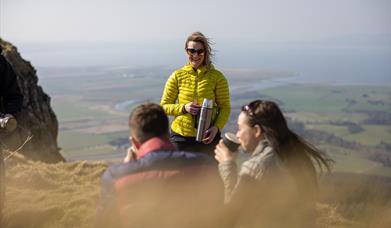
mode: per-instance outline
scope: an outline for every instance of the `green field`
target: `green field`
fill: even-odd
[[[360,86],[315,86],[293,85],[283,86],[275,88],[272,88],[260,91],[261,93],[282,101],[284,107],[290,110],[295,110],[299,112],[313,112],[317,113],[322,112],[332,112],[339,113],[344,110],[353,112],[362,111],[383,111],[391,113],[390,104],[390,90],[386,87],[380,87],[370,86],[366,87]],[[369,101],[383,101],[385,105],[370,104]],[[348,101],[354,101],[353,103]]]
[[[125,132],[119,132],[103,134],[91,134],[75,132],[71,131],[67,131],[67,132],[60,133],[60,138],[59,142],[60,146],[64,145],[65,146],[69,149],[80,149],[91,146],[106,144],[110,141],[117,138],[122,137],[127,137],[128,133],[127,131]]]
[[[96,155],[108,153],[112,153],[117,149],[108,143],[114,139],[128,137],[129,133],[128,131],[123,131],[111,133],[99,134],[94,134],[84,133],[72,131],[66,131],[64,132],[60,132],[59,139],[59,146],[63,149],[62,152],[66,158],[71,158],[74,156]]]
[[[306,123],[320,123],[328,121],[351,121],[356,123],[364,121],[367,117],[367,115],[362,113],[357,113],[335,112],[309,112],[297,111],[296,109],[296,112],[286,113],[286,116],[290,117],[295,120]]]
[[[391,91],[386,87],[378,87],[370,86],[366,87],[358,86],[296,86],[286,86],[268,89],[260,91],[261,95],[266,95],[282,102],[282,108],[290,112],[285,114],[293,120],[306,123],[308,128],[313,129],[321,130],[335,134],[349,140],[354,140],[362,142],[366,145],[375,145],[382,141],[390,143],[391,139],[391,126],[382,124],[376,125],[371,125],[363,123],[368,117],[366,112],[370,112],[379,111],[387,113],[391,119],[391,105],[390,101],[391,95]],[[330,122],[343,122],[343,121],[359,123],[363,130],[362,132],[353,134],[349,132],[346,126],[342,125],[331,124]],[[367,102],[375,100],[384,104],[371,104]],[[352,100],[356,100],[354,104],[351,103]],[[363,97],[364,93],[368,95]]]
[[[286,116],[292,120],[304,123],[306,129],[310,129],[326,132],[334,135],[346,141],[358,143],[369,148],[374,148],[381,143],[386,143],[391,144],[391,126],[388,124],[367,124],[363,122],[368,118],[367,113],[378,111],[386,113],[391,119],[390,99],[391,92],[388,87],[362,86],[311,86],[296,85],[292,86],[284,86],[266,89],[258,92],[264,96],[270,97],[274,100],[281,102],[282,109],[287,110]],[[334,145],[321,145],[324,150],[336,161],[334,169],[335,171],[373,174],[385,176],[391,176],[391,167],[386,167],[380,162],[369,160],[363,154],[349,149],[337,147]],[[362,131],[355,133],[351,133],[346,125],[338,124],[340,122],[349,122],[357,124],[362,128]]]
[[[341,149],[341,148],[328,145],[321,145],[320,148],[327,152],[327,153],[335,162],[333,168],[333,172],[349,172],[361,174],[371,174],[385,176],[391,176],[391,167],[386,167],[379,163],[365,159],[354,151],[346,149]]]
[[[372,125],[362,125],[363,131],[359,133],[349,133],[349,132],[346,126],[340,126],[325,124],[309,124],[305,126],[309,129],[315,129],[332,133],[348,141],[357,142],[363,145],[370,146],[375,146],[382,142],[391,143],[390,126]]]
[[[98,118],[103,117],[107,115],[107,113],[101,111],[93,110],[85,104],[84,105],[79,101],[75,100],[77,101],[67,100],[69,101],[59,101],[53,105],[53,109],[57,116],[57,118],[61,121],[66,121],[83,119],[90,118]]]
[[[134,105],[147,101],[159,102],[165,82],[169,75],[168,69],[141,69],[113,68],[111,69],[104,69],[96,76],[75,76],[70,79],[66,77],[55,78],[44,82],[48,85],[56,85],[52,100],[52,104],[60,122],[59,144],[64,155],[69,158],[87,155],[91,156],[113,152],[117,149],[107,143],[114,139],[127,137],[128,133],[126,129],[127,116]],[[230,78],[231,90],[233,111],[229,121],[231,128],[235,125],[237,112],[242,105],[259,98],[270,99],[278,101],[284,113],[290,121],[297,121],[303,123],[306,129],[322,131],[339,137],[348,142],[356,142],[369,148],[375,148],[380,142],[391,144],[391,126],[384,124],[377,125],[364,123],[368,118],[368,112],[382,112],[391,115],[390,101],[391,95],[389,87],[365,86],[307,85],[288,85],[262,89],[253,89],[253,81],[259,81],[257,74],[253,72],[234,71],[237,77]],[[378,162],[369,160],[363,154],[333,145],[321,145],[336,161],[335,170],[358,173],[367,173],[391,176],[391,170]],[[347,125],[337,124],[342,122],[350,122],[360,126],[363,131],[356,133],[350,133]],[[131,104],[122,112],[114,109],[115,104],[123,102],[133,99],[136,103]],[[280,77],[287,77],[286,73]],[[248,92],[242,88],[249,88]],[[122,128],[117,126],[122,124]]]
[[[382,142],[389,143],[391,143],[391,136],[390,132],[391,128],[390,126],[374,125],[361,125],[364,129],[364,131],[359,133],[353,134],[348,134],[345,136],[347,140],[350,140],[359,142],[365,145],[374,146]]]

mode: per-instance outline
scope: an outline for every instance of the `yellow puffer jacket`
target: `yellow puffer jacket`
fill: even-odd
[[[189,63],[182,68],[173,72],[167,81],[164,89],[161,104],[166,114],[175,116],[171,126],[171,129],[175,132],[186,137],[196,137],[195,117],[188,113],[183,113],[184,105],[195,100],[200,106],[202,103],[204,98],[210,99],[214,101],[214,110],[212,118],[212,123],[221,130],[222,130],[228,120],[230,113],[230,100],[228,82],[222,73],[217,70],[211,65],[209,69],[203,65],[195,71]]]

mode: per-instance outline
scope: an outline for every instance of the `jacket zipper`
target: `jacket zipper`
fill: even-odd
[[[194,98],[193,102],[196,102],[194,103],[198,104],[198,73],[196,69],[195,72],[195,83]],[[194,116],[193,117],[194,122],[194,126],[197,130],[198,126],[198,118],[199,114]]]
[[[194,98],[194,103],[195,101],[198,105],[198,72],[196,71],[195,79],[195,83]]]

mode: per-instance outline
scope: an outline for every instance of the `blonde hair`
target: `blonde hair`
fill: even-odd
[[[212,44],[209,38],[205,37],[201,32],[193,32],[186,40],[185,45],[185,49],[186,49],[189,42],[192,41],[201,43],[204,47],[205,51],[204,60],[202,64],[203,65],[205,65],[209,69],[212,63],[212,60],[211,60],[214,54],[213,55],[213,50],[211,47]]]

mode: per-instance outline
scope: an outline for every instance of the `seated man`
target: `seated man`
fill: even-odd
[[[127,161],[123,163],[110,166],[102,176],[102,184],[101,201],[98,209],[96,226],[102,227],[213,227],[212,221],[216,213],[216,207],[221,204],[223,199],[222,188],[215,161],[205,154],[177,151],[169,139],[168,127],[169,121],[163,109],[159,105],[150,103],[136,107],[130,115],[129,123],[133,152],[133,156],[128,156]]]

